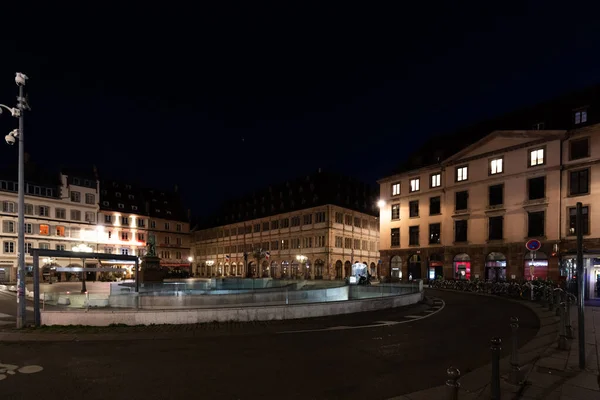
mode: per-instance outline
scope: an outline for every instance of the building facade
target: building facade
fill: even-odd
[[[27,275],[31,277],[33,262],[30,252],[32,248],[59,250],[71,250],[74,246],[85,245],[97,250],[98,232],[96,225],[98,209],[98,184],[91,174],[71,172],[49,175],[36,171],[34,165],[26,164],[25,225],[25,242]],[[17,271],[17,249],[18,221],[17,194],[16,171],[3,171],[3,180],[0,180],[0,200],[2,204],[2,251],[0,255],[0,281],[12,282],[16,281]],[[59,266],[64,267],[81,267],[83,262],[79,259],[60,258],[56,259],[45,258],[40,260],[40,265],[47,268]],[[96,262],[91,260],[91,265]]]
[[[248,271],[251,276],[279,278],[342,279],[350,275],[351,265],[357,261],[367,264],[372,275],[377,276],[379,257],[378,247],[379,237],[378,217],[333,205],[324,205],[223,226],[194,232],[194,249],[196,256],[196,272],[198,276],[248,276]],[[244,254],[249,255],[245,261]]]
[[[243,198],[227,202],[219,213],[198,225],[194,233],[192,246],[195,256],[194,270],[198,276],[249,276],[284,278],[304,277],[311,279],[343,279],[350,274],[352,263],[363,262],[368,265],[372,275],[378,276],[379,251],[379,229],[375,202],[376,190],[354,179],[321,170],[313,174],[256,191]]]
[[[381,257],[386,276],[393,278],[413,278],[434,279],[441,276],[446,278],[502,280],[519,279],[572,279],[575,271],[575,213],[577,201],[583,204],[583,226],[587,296],[600,297],[600,230],[593,221],[600,221],[600,212],[594,208],[600,194],[600,124],[590,124],[588,120],[589,108],[573,110],[573,126],[566,130],[497,131],[436,164],[404,172],[380,180]],[[528,250],[525,243],[532,239],[541,241],[541,248],[534,252]]]

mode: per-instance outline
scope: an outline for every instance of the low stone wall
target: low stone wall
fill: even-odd
[[[283,320],[325,316],[363,312],[404,306],[416,303],[422,300],[424,295],[422,291],[416,293],[374,298],[361,300],[337,301],[332,302],[282,305],[269,305],[258,307],[233,307],[206,309],[160,310],[98,310],[41,311],[41,321],[43,325],[76,325],[107,326],[113,324],[140,325],[159,324],[189,324],[204,323],[216,321],[222,322],[231,321],[256,321]]]

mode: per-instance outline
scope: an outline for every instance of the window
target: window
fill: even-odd
[[[129,237],[128,236],[128,232],[121,232],[121,240],[126,241],[127,241]]]
[[[489,187],[489,206],[498,206],[503,204],[503,189],[504,185],[502,184],[498,184],[500,185],[494,185]]]
[[[324,235],[320,235],[315,237],[315,245],[317,248],[324,247],[326,246],[325,237]]]
[[[166,222],[164,224],[164,229],[166,230],[170,230],[170,223]],[[250,230],[250,226],[248,226],[248,232],[246,233],[250,233],[249,228]]]
[[[400,183],[396,183],[392,184],[392,196],[395,196],[400,195]]]
[[[335,215],[335,222],[341,224],[343,223],[343,213],[339,212],[336,212]]]
[[[129,249],[125,248],[122,248],[121,250],[121,254],[124,255],[128,255],[129,253]],[[165,258],[170,258],[170,256],[169,252],[165,252]]]
[[[581,109],[574,112],[574,122],[577,126],[577,124],[582,124],[586,122],[587,122],[587,109]]]
[[[71,210],[70,213],[70,218],[71,220],[80,221],[81,219],[81,211],[77,210]]]
[[[81,193],[77,191],[71,191],[70,196],[72,202],[81,202]]]
[[[49,215],[49,207],[47,206],[38,206],[38,215],[40,216],[44,216],[48,217]]]
[[[58,219],[66,219],[66,209],[60,208],[56,208],[55,211],[55,217]]]
[[[537,122],[539,123],[534,123],[532,126],[532,130],[544,130],[545,125],[544,122]]]
[[[95,204],[95,196],[94,194],[86,193],[85,196],[85,203],[88,204]]]
[[[441,242],[441,226],[440,222],[435,224],[430,224],[429,227],[429,244],[440,244]]]
[[[420,190],[420,178],[415,178],[410,180],[410,192],[415,192]]]
[[[468,191],[463,191],[459,192],[456,192],[455,197],[455,210],[458,211],[467,210],[468,208]]]
[[[441,173],[434,173],[436,174],[432,174],[430,178],[430,186],[431,188],[435,188],[441,186]]]
[[[14,233],[15,231],[15,223],[12,221],[3,221],[3,225],[2,229],[3,233]]]
[[[589,139],[587,136],[586,138],[574,139],[569,142],[569,159],[574,160],[589,157]]]
[[[39,243],[39,248],[41,249],[48,250],[49,248],[49,243]]]
[[[33,234],[33,224],[29,223],[25,223],[25,233],[28,234]]]
[[[392,228],[391,231],[391,246],[394,247],[400,246],[400,232],[399,228]]]
[[[572,171],[569,174],[569,194],[573,196],[576,195],[589,194],[589,169],[582,169],[584,170]]]
[[[569,208],[569,228],[568,235],[577,235],[576,226],[577,228],[576,219],[576,207],[571,207],[573,208]],[[589,235],[589,226],[590,222],[589,215],[589,208],[586,206],[582,206],[582,228],[583,226],[582,233],[584,235]]]
[[[265,232],[263,231],[268,231],[270,230],[270,226],[269,222],[263,222],[262,227],[262,231]]]
[[[541,148],[537,149],[533,149],[529,151],[529,166],[531,167],[545,164],[545,158],[544,156],[545,150],[544,148]]]
[[[320,211],[315,213],[315,223],[320,223],[325,222],[326,218],[325,213],[324,211]]]
[[[350,215],[345,215],[344,217],[344,221],[345,225],[347,225],[351,226],[352,224],[352,216]]]
[[[164,239],[164,243],[168,245],[170,244],[170,237],[168,236],[167,235]]]
[[[3,242],[4,246],[4,253],[14,253],[15,251],[15,243],[13,242],[5,241]]]
[[[361,221],[360,217],[354,217],[353,222],[354,220],[354,226],[360,228],[361,226]]]
[[[271,230],[279,229],[279,222],[278,220],[275,220],[271,221]]]
[[[344,238],[344,248],[349,249],[353,248],[352,247],[352,239],[350,238]]]
[[[308,225],[312,224],[312,214],[305,214],[303,217],[303,223],[304,225]]]
[[[503,240],[503,216],[489,217],[489,225],[488,240]]]
[[[438,196],[434,197],[430,197],[429,211],[429,215],[436,215],[441,214],[441,198]]]
[[[80,228],[76,227],[72,227],[70,230],[70,237],[73,238],[79,238],[80,236],[81,231]],[[109,230],[108,235],[109,240],[111,237],[111,233]]]
[[[156,221],[151,221],[150,224],[150,228],[155,229],[156,227]]]
[[[417,226],[409,226],[408,229],[408,245],[411,246],[418,246],[419,244],[419,227]]]
[[[176,224],[176,230],[177,232],[181,232],[182,230],[182,224]],[[259,228],[260,230],[260,227]]]
[[[409,217],[418,217],[419,215],[419,200],[409,201]]]
[[[31,255],[32,250],[33,246],[34,245],[30,242],[26,242],[25,245],[25,253]]]
[[[25,206],[25,215],[33,215],[34,213],[34,206],[31,204],[26,203]]]
[[[95,223],[96,221],[96,214],[93,212],[86,212],[85,215],[85,221],[91,223]]]
[[[456,167],[456,173],[455,178],[457,182],[466,181],[468,178],[468,167],[466,166]]]
[[[65,227],[63,226],[56,226],[55,231],[56,231],[56,235],[59,236],[64,237],[65,235]]]
[[[107,201],[103,201],[102,204],[103,206],[107,207],[111,204]]]
[[[489,169],[489,175],[499,174],[503,172],[503,157],[502,157],[490,160]]]
[[[342,248],[343,246],[343,238],[339,236],[336,236],[335,239],[335,247],[338,248]]]
[[[17,209],[16,204],[17,203],[6,201],[5,200],[2,204],[2,208],[3,212],[10,213],[15,213]]]
[[[124,207],[125,207],[123,203],[118,203],[118,208],[120,209],[124,209]],[[158,209],[157,211],[159,211]]]
[[[539,211],[537,212],[528,212],[528,237],[540,237],[544,236],[545,220],[545,211]]]
[[[260,232],[260,227],[261,229],[260,223],[256,223],[258,224],[254,224],[253,228],[253,232],[258,233],[256,232]]]
[[[289,224],[290,224],[289,218],[282,218],[280,221],[280,228],[289,228]]]
[[[49,225],[45,224],[41,224],[40,226],[39,224],[39,234],[42,235],[49,235],[50,232]]]
[[[61,251],[65,251],[65,245],[63,244],[56,244],[55,247],[56,250]]]
[[[304,237],[303,240],[303,248],[312,248],[313,246],[313,238],[311,237]]]
[[[397,204],[392,204],[391,209],[391,218],[392,220],[396,220],[400,218],[400,204],[396,203]]]
[[[534,200],[541,199],[545,198],[545,177],[535,177],[537,178],[532,178],[528,180],[528,200]]]
[[[110,215],[104,215],[105,224],[106,223],[112,223],[112,216]]]
[[[273,250],[278,250],[279,248],[279,243],[281,242],[277,241],[272,241],[270,245],[270,249]]]
[[[467,231],[467,225],[468,221],[466,220],[456,220],[455,223],[455,242],[467,242],[468,238]]]

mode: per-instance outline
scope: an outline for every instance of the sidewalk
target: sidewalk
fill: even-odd
[[[501,386],[501,399],[514,399],[575,400],[600,399],[600,363],[600,308],[586,306],[585,315],[586,366],[584,371],[578,369],[577,310],[574,305],[571,310],[572,325],[575,339],[569,340],[570,350],[558,350],[560,319],[541,304],[517,301],[533,309],[540,320],[540,330],[534,339],[519,349],[519,361],[524,380],[523,385],[513,385],[508,382],[510,368],[509,357],[500,360]],[[457,400],[491,399],[490,385],[491,363],[467,374],[459,379],[461,385]],[[408,400],[449,399],[449,387],[441,386],[397,397],[389,400]],[[440,366],[445,369],[450,366]]]

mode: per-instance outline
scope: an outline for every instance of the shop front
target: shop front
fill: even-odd
[[[421,259],[420,255],[416,254],[414,254],[409,257],[408,264],[408,279],[411,280],[418,279],[422,279],[421,266]]]
[[[545,253],[538,251],[530,252],[525,255],[524,266],[524,280],[543,280],[548,279],[548,275],[549,263],[547,255]]]
[[[590,253],[584,253],[583,261],[585,281],[584,285],[585,299],[600,299],[600,254]],[[569,289],[573,292],[577,292],[577,262],[575,252],[574,252],[561,256],[561,278],[566,279]]]
[[[469,255],[465,253],[462,253],[455,256],[453,260],[453,268],[455,276],[455,279],[460,280],[470,280],[471,276],[471,260]]]
[[[402,279],[402,260],[400,256],[396,255],[391,258],[390,265],[391,279],[396,280]]]
[[[443,277],[443,255],[437,253],[433,253],[429,258],[428,280],[434,280],[439,277]]]
[[[485,280],[497,282],[502,281],[506,281],[506,268],[507,264],[505,254],[498,252],[492,252],[486,257],[485,270]]]

